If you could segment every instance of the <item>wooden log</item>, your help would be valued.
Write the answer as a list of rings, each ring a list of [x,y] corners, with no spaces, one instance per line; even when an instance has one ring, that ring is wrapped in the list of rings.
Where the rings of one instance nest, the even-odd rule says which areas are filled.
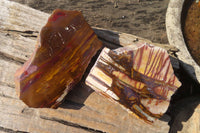
[[[16,96],[14,80],[14,73],[30,56],[34,49],[37,38],[36,38],[41,28],[46,22],[49,14],[44,13],[17,3],[11,2],[7,0],[1,0],[0,3],[0,76],[0,131],[4,132],[9,131],[38,132],[95,132],[99,133],[104,132],[116,133],[127,132],[164,133],[169,131],[168,118],[166,121],[157,120],[154,124],[150,125],[139,119],[129,114],[118,105],[111,102],[95,93],[82,82],[78,85],[70,93],[67,97],[65,102],[57,109],[37,109],[29,108],[21,101]],[[97,28],[93,28],[99,37],[107,47],[114,48],[121,46],[124,46],[139,42],[147,42],[151,43],[151,41],[128,34],[115,32]],[[166,45],[156,44],[170,51],[176,51],[176,48]],[[174,62],[174,67],[178,67],[177,61]]]

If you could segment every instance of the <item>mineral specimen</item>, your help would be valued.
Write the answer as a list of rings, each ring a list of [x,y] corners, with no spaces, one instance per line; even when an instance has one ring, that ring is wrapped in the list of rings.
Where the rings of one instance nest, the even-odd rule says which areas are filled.
[[[57,9],[53,13],[49,18],[47,23],[42,29],[39,36],[36,48],[31,58],[16,72],[15,76],[16,88],[20,99],[24,101],[28,106],[33,107],[56,107],[61,101],[68,92],[76,83],[80,81],[91,59],[100,48],[101,48],[102,44],[98,39],[94,32],[91,28],[87,23],[82,15],[79,11],[66,11]]]
[[[104,48],[95,64],[91,70],[86,80],[86,84],[102,95],[118,103],[127,110],[131,113],[143,119],[148,122],[153,122],[156,118],[160,118],[166,111],[169,105],[171,95],[182,85],[178,80],[174,74],[172,66],[170,62],[169,56],[164,49],[147,44],[138,44],[136,45],[131,45],[113,50],[107,49],[109,48]]]

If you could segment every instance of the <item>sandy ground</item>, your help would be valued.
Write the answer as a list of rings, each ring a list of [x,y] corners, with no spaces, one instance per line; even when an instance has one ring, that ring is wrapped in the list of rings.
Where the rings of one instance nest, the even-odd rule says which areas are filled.
[[[79,10],[83,12],[83,14],[90,25],[93,26],[109,29],[132,34],[148,39],[154,42],[161,43],[168,43],[167,38],[165,27],[165,16],[169,0],[118,0],[117,4],[112,0],[86,0],[82,1],[78,0],[10,0],[15,1],[20,3],[25,4],[31,7],[45,12],[50,13],[57,8],[68,10]]]

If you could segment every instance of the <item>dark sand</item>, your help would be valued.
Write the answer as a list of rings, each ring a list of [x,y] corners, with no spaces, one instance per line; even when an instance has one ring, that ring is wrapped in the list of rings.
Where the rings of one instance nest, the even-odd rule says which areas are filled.
[[[90,25],[102,28],[119,31],[121,32],[133,34],[150,40],[154,42],[161,43],[168,43],[165,27],[165,16],[169,0],[140,0],[140,2],[137,0],[117,0],[119,1],[117,5],[115,4],[114,0],[87,0],[83,1],[77,0],[10,0],[15,1],[20,3],[25,4],[31,7],[45,12],[50,13],[57,8],[68,10],[79,10],[83,12],[83,14]]]

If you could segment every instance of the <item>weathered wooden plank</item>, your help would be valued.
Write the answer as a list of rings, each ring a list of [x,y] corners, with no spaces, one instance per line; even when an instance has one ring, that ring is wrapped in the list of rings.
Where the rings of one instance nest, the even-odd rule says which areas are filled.
[[[89,88],[83,85],[80,85],[73,94],[68,97],[66,102],[59,108],[57,110],[51,109],[35,109],[39,111],[39,116],[36,116],[51,121],[62,121],[67,122],[76,123],[82,127],[93,128],[97,130],[108,132],[121,132],[126,131],[128,125],[131,131],[140,131],[142,126],[142,130],[146,130],[148,128],[155,132],[163,132],[163,130],[167,130],[169,126],[166,126],[166,122],[158,122],[159,126],[163,124],[162,129],[157,127],[156,123],[153,125],[149,125],[129,114],[118,105],[111,102],[95,93],[90,94],[84,103],[80,100],[81,95],[87,95]],[[20,65],[10,61],[4,60],[0,60],[1,68],[6,68],[6,70],[1,69],[0,71],[4,76],[0,80],[0,82],[4,85],[0,85],[0,106],[4,106],[4,112],[1,112],[3,117],[5,113],[9,113],[17,115],[21,115],[24,108],[27,108],[22,101],[18,100],[14,88],[6,86],[8,84],[14,87],[13,76],[15,71]],[[11,126],[6,126],[5,121],[0,122],[5,124],[4,127],[9,128]],[[77,104],[73,105],[70,101],[72,101]],[[79,106],[83,103],[83,107]],[[121,122],[126,119],[126,122]],[[28,116],[33,114],[27,114]],[[14,127],[16,123],[13,123]],[[113,117],[117,115],[118,117]],[[21,118],[17,121],[19,122]],[[34,120],[33,122],[32,124],[34,124]],[[133,125],[134,122],[134,127]],[[24,130],[27,131],[29,130]]]
[[[14,81],[14,75],[17,69],[21,66],[18,62],[11,60],[8,59],[10,58],[2,58],[2,56],[0,56],[0,76],[1,74],[0,78],[0,82],[1,84],[13,87],[15,86]]]
[[[95,27],[93,28],[95,32],[98,36],[99,38],[107,42],[114,43],[116,45],[126,46],[129,45],[137,43],[146,43],[153,44],[153,45],[161,47],[165,49],[170,52],[170,51],[172,52],[176,52],[179,50],[175,47],[167,44],[162,44],[154,43],[149,40],[133,35],[125,33],[123,33],[115,31],[111,31],[104,29]]]
[[[12,99],[4,97],[0,97],[1,104],[0,105],[0,110],[1,108],[0,114],[1,120],[6,120],[0,122],[0,126],[4,125],[2,126],[9,128],[13,125],[13,126],[24,131],[31,131],[28,129],[23,129],[27,127],[23,125],[15,125],[18,123],[24,124],[27,120],[30,126],[31,125],[35,125],[36,121],[34,120],[37,118],[39,122],[40,120],[39,118],[46,120],[43,124],[47,121],[53,121],[59,123],[68,123],[69,125],[69,119],[71,124],[77,123],[82,127],[86,127],[90,126],[96,129],[101,129],[101,131],[117,133],[118,132],[128,131],[132,132],[135,131],[139,132],[139,131],[143,132],[149,128],[153,132],[157,132],[159,131],[156,131],[152,130],[152,125],[147,125],[150,127],[146,127],[141,129],[141,124],[147,124],[141,121],[134,123],[138,126],[134,126],[133,127],[132,122],[137,120],[134,116],[128,115],[127,114],[122,108],[120,112],[118,105],[114,106],[106,100],[102,102],[107,102],[110,107],[103,106],[106,108],[101,108],[97,113],[97,110],[89,108],[90,107],[85,106],[79,110],[67,109],[71,107],[69,103],[68,108],[58,108],[57,110],[51,109],[34,109],[28,108],[24,105],[20,101],[16,99]],[[118,109],[118,112],[110,112],[110,110],[114,107],[117,111]],[[37,125],[39,126],[34,128],[38,130],[39,130],[41,125]],[[101,104],[102,100],[98,100],[100,101],[94,104]],[[8,120],[5,114],[10,115]],[[159,132],[162,132],[163,132],[163,128],[161,128]],[[95,93],[94,94],[95,97],[98,97]],[[113,117],[113,115],[116,116],[120,116],[118,117]],[[14,119],[16,120],[12,122],[13,118]],[[118,121],[114,120],[118,118]],[[8,121],[9,125],[6,125]],[[10,110],[4,110],[6,109],[4,108],[8,109]],[[122,116],[123,120],[120,118]]]
[[[86,105],[79,110],[70,109],[74,107],[73,106],[73,105],[66,103],[68,105],[63,108],[63,105],[59,108],[57,110],[51,109],[35,109],[27,108],[20,100],[16,99],[12,99],[5,97],[0,97],[0,106],[1,110],[0,112],[1,116],[4,116],[4,114],[12,114],[16,116],[20,116],[26,112],[31,112],[28,110],[37,110],[38,112],[39,113],[35,114],[26,113],[27,117],[34,115],[36,117],[41,117],[42,119],[59,122],[63,121],[66,122],[70,121],[72,123],[77,123],[81,125],[82,127],[86,127],[90,126],[96,129],[101,129],[101,131],[112,132],[119,132],[126,131],[127,126],[129,126],[129,130],[134,131],[142,131],[139,127],[141,127],[140,124],[147,124],[142,122],[136,123],[138,125],[138,129],[134,126],[132,126],[132,122],[135,121],[139,121],[133,116],[129,115],[122,109],[116,105],[114,105],[96,94],[97,93],[93,93],[85,103],[85,104]],[[127,121],[122,123],[121,117],[125,120]],[[16,122],[21,122],[21,118],[19,118]],[[118,110],[114,112],[110,112],[110,110]],[[117,116],[116,115],[120,117],[114,117],[112,116]],[[96,100],[98,101],[94,101],[94,97]],[[151,127],[152,129],[152,125],[148,125]],[[5,123],[5,120],[4,122],[0,122],[1,123]],[[15,126],[15,121],[13,123]],[[159,132],[162,132],[162,128],[161,131]],[[22,121],[24,121],[23,118]],[[6,108],[7,110],[4,109]]]
[[[0,84],[0,96],[4,97],[15,98],[13,99],[18,99],[18,98],[15,92],[15,89],[6,85],[1,85],[1,82]]]
[[[140,37],[129,34],[124,33],[120,33],[116,31],[109,31],[105,29],[99,28],[95,28],[94,30],[97,35],[99,35],[99,37],[107,41],[112,42],[119,45],[126,46],[132,44],[136,42],[143,43],[147,42],[148,43],[152,43],[151,41]]]
[[[36,10],[22,5],[14,2],[11,2],[7,0],[1,0],[0,3],[0,13],[1,11],[0,20],[0,28],[7,30],[10,29],[18,31],[36,31],[41,29],[41,25],[43,25],[47,22],[47,18],[48,14]]]
[[[21,36],[18,32],[18,35],[16,32],[6,31],[2,32],[1,30],[0,36],[1,40],[0,45],[0,53],[17,61],[21,62],[25,62],[30,56],[34,49],[36,41],[35,38],[33,39],[26,37]]]
[[[40,118],[38,110],[29,108],[24,108],[19,102],[19,106],[17,106],[14,104],[18,103],[9,99],[7,101],[5,97],[3,100],[1,96],[0,101],[11,102],[14,106],[13,105],[1,104],[0,107],[1,111],[0,112],[0,119],[1,119],[0,123],[0,127],[6,127],[6,129],[9,129],[13,131],[21,131],[37,133],[40,132],[80,132],[87,133],[91,131],[89,131],[84,129],[77,126],[78,127],[75,126],[64,124],[54,121],[50,121],[42,118]],[[5,108],[9,108],[9,110],[5,110]]]

